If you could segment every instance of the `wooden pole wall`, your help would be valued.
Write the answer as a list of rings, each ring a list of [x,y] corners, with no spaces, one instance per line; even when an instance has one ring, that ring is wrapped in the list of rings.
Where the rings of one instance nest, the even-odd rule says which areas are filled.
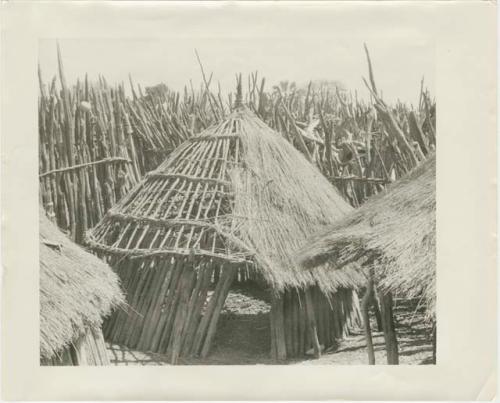
[[[142,260],[126,259],[114,266],[119,275],[127,297],[128,309],[116,312],[109,318],[104,327],[106,338],[113,343],[124,345],[130,348],[167,354],[172,364],[177,364],[182,356],[197,355],[206,356],[210,350],[220,313],[232,283],[237,272],[237,268],[230,265],[220,265],[210,262],[197,264],[187,258],[163,260]],[[207,298],[215,280],[214,290],[209,298]],[[215,271],[218,275],[214,276]]]
[[[237,277],[241,280],[241,268],[229,264],[221,265],[210,262],[196,263],[187,258],[163,259],[135,259],[129,258],[110,262],[118,273],[127,296],[128,309],[116,312],[106,322],[104,328],[105,336],[109,341],[135,349],[167,354],[172,364],[178,363],[180,358],[191,356],[207,357],[215,335],[220,314],[231,286]],[[339,290],[335,293],[326,295],[317,286],[306,289],[291,289],[272,295],[270,316],[271,326],[270,350],[273,357],[278,361],[308,355],[319,357],[324,350],[337,347],[339,339],[346,337],[354,329],[360,326],[360,309],[357,293],[352,290]]]
[[[351,290],[342,290],[330,295],[326,295],[317,287],[311,287],[305,290],[290,289],[272,296],[270,317],[271,325],[271,356],[277,360],[281,360],[311,355],[319,357],[324,349],[338,346],[338,340],[346,336],[361,325],[359,300],[356,293]]]
[[[101,329],[88,329],[85,333],[63,350],[49,359],[41,359],[39,363],[43,366],[102,366],[109,365],[110,363],[105,343]]]

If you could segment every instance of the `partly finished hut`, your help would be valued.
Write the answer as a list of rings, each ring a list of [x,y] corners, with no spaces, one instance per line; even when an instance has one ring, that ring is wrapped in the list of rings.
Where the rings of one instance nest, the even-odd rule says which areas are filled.
[[[298,253],[298,262],[305,268],[313,271],[318,270],[340,271],[354,262],[368,268],[373,275],[377,287],[385,296],[394,293],[410,298],[420,298],[426,309],[428,319],[435,323],[436,280],[436,161],[434,153],[407,175],[332,226],[324,233],[317,236],[308,242]],[[386,344],[392,344],[387,339],[387,333],[394,330],[389,320],[386,330]],[[397,361],[397,344],[395,354],[393,361]],[[390,299],[388,309],[391,309]]]
[[[118,284],[118,277],[107,265],[69,240],[47,217],[40,207],[39,229],[40,241],[39,259],[40,263],[40,364],[57,366],[64,365],[107,365],[109,362],[101,328],[103,318],[110,313],[112,309],[122,303],[124,298]]]
[[[300,356],[312,348],[317,356],[323,347],[331,346],[359,322],[359,305],[355,289],[364,282],[364,275],[352,268],[349,273],[325,270],[312,273],[301,270],[293,260],[293,254],[306,239],[323,227],[336,221],[352,210],[330,183],[289,143],[260,120],[253,112],[240,103],[226,119],[182,144],[154,171],[148,174],[131,192],[109,211],[98,225],[87,234],[87,243],[98,253],[107,256],[111,265],[121,277],[131,309],[129,313],[117,312],[104,327],[105,336],[115,343],[142,350],[170,354],[173,363],[181,356],[207,356],[220,313],[233,281],[254,280],[271,291],[271,354],[278,359]]]

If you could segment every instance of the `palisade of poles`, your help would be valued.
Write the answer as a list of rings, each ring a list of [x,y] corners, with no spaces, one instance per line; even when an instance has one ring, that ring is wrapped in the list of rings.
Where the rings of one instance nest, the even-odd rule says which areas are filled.
[[[154,169],[181,143],[226,116],[232,103],[232,96],[224,97],[219,87],[215,93],[210,90],[214,77],[204,78],[203,86],[196,90],[191,85],[180,92],[171,91],[164,85],[144,89],[130,81],[130,97],[122,83],[111,87],[102,76],[94,83],[86,77],[71,87],[66,83],[61,55],[58,49],[59,73],[48,85],[44,84],[40,70],[39,125],[39,173],[41,198],[45,207],[52,211],[59,226],[68,232],[73,240],[81,243],[83,232],[95,225],[107,210],[131,188],[145,173]],[[259,79],[257,72],[250,75],[244,102],[271,127],[283,135],[327,176],[351,204],[356,207],[390,183],[406,173],[435,148],[435,102],[421,83],[419,104],[414,108],[400,102],[388,107],[377,91],[369,61],[370,78],[366,83],[371,95],[371,102],[359,100],[357,95],[336,88],[310,83],[306,89],[299,89],[292,83],[282,82],[270,91],[265,91],[265,79]]]
[[[144,90],[129,80],[131,96],[127,95],[124,83],[109,85],[103,77],[92,83],[87,77],[70,87],[66,82],[61,55],[58,48],[59,76],[46,85],[39,70],[39,176],[41,201],[60,227],[77,243],[82,243],[85,231],[95,226],[105,213],[147,173],[157,167],[178,145],[224,117],[231,110],[232,96],[223,97],[219,86],[217,92],[211,92],[213,75],[206,77],[202,65],[203,85],[195,91],[192,84],[181,92],[175,92],[162,85]],[[365,83],[371,95],[370,102],[359,100],[356,93],[349,93],[341,89],[310,83],[305,90],[285,81],[267,92],[265,79],[259,79],[257,72],[250,75],[244,102],[264,121],[294,145],[331,181],[351,204],[356,207],[419,164],[436,147],[436,104],[421,82],[419,105],[415,107],[399,102],[390,106],[386,104],[376,86],[369,54],[366,50],[370,77]],[[272,352],[278,358],[298,356],[311,346],[318,355],[324,346],[331,345],[351,319],[336,311],[345,304],[354,303],[352,298],[341,293],[339,303],[333,303],[318,291],[287,291],[273,301],[271,314],[275,318],[272,331],[294,336],[273,344]],[[163,343],[173,348],[173,362],[184,347],[177,342],[196,325],[181,323],[183,313],[172,319],[172,339]],[[391,296],[383,296],[383,326],[389,333],[393,326]],[[308,315],[308,301],[314,297],[324,313],[319,317]],[[196,344],[198,353],[208,353],[207,342]],[[213,337],[209,329],[205,329],[201,339]],[[393,352],[395,335],[387,348]],[[303,331],[315,327],[315,334]],[[313,325],[304,326],[302,320]]]
[[[277,361],[309,355],[319,357],[325,350],[337,347],[338,341],[346,337],[353,331],[361,327],[359,300],[355,291],[341,288],[337,292],[325,295],[317,286],[300,289],[291,289],[272,296],[271,307],[271,354]]]
[[[170,152],[186,139],[214,122],[203,110],[206,101],[186,92],[184,101],[180,103],[178,95],[160,98],[150,95],[144,96],[139,85],[136,90],[130,79],[133,98],[126,97],[124,83],[111,87],[102,76],[93,84],[86,78],[70,88],[66,82],[61,55],[58,49],[59,75],[46,86],[43,81],[42,74],[39,68],[39,167],[40,199],[47,210],[55,219],[59,227],[67,232],[74,241],[82,243],[85,231],[93,227],[114,204],[132,188],[144,174],[153,169],[168,156]]]
[[[88,329],[84,334],[57,354],[50,358],[41,358],[40,363],[43,366],[100,366],[109,365],[109,359],[102,333],[99,329]]]
[[[207,357],[215,334],[217,321],[233,280],[238,268],[227,264],[220,264],[210,261],[195,263],[188,258],[175,258],[164,260],[152,258],[141,261],[139,268],[135,259],[124,259],[118,264],[112,265],[120,276],[124,288],[129,289],[134,285],[133,292],[128,298],[129,305],[135,307],[127,310],[116,311],[104,325],[103,331],[106,339],[111,340],[115,343],[143,351],[152,351],[168,355],[172,364],[176,364],[180,357],[200,356]]]
[[[272,93],[263,92],[264,78],[261,86],[256,85],[248,86],[251,92],[246,96],[250,106],[266,123],[279,132],[308,157],[355,208],[361,205],[367,198],[383,189],[386,185],[403,176],[435,149],[435,103],[421,81],[421,85],[419,105],[414,108],[400,102],[393,106],[388,106],[377,92],[371,72],[372,81],[365,81],[371,95],[371,102],[358,100],[357,96],[342,90],[321,87],[312,90],[312,82],[306,91],[286,82],[274,88]],[[256,72],[252,79],[257,80]]]

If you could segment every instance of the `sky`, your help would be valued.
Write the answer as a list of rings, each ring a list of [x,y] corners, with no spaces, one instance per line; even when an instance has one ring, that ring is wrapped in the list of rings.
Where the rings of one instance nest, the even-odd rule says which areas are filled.
[[[175,35],[158,38],[82,38],[58,39],[61,48],[67,83],[75,83],[77,78],[83,78],[87,72],[90,79],[96,79],[100,73],[109,83],[122,82],[128,83],[128,74],[143,87],[154,85],[162,82],[174,90],[181,90],[191,80],[196,87],[202,83],[202,76],[195,52],[197,48],[207,77],[213,72],[212,89],[216,90],[219,82],[223,93],[235,91],[235,73],[242,73],[245,78],[248,73],[258,70],[260,77],[266,77],[267,88],[284,80],[294,81],[300,85],[306,85],[311,80],[336,80],[341,82],[350,90],[356,90],[360,98],[369,97],[361,77],[369,77],[363,46],[365,41],[370,51],[377,86],[387,102],[400,101],[417,104],[421,80],[424,76],[426,86],[434,93],[434,46],[428,39],[419,37],[405,38],[399,36],[379,38],[352,35],[327,37],[311,35],[282,35],[234,36],[229,34],[210,37],[195,31],[191,35],[188,29],[180,36]],[[39,59],[43,80],[47,83],[57,72],[56,39],[40,39],[39,44]]]

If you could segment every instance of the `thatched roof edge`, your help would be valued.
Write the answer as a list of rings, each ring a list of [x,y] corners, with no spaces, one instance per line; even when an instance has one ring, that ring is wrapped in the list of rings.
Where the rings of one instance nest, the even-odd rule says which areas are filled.
[[[354,262],[370,267],[374,267],[380,286],[393,292],[400,292],[412,298],[424,294],[429,311],[433,316],[435,300],[436,228],[435,167],[435,155],[434,154],[407,175],[332,226],[328,230],[317,235],[301,248],[296,255],[296,260],[305,269],[314,270],[339,270]]]
[[[42,358],[48,359],[59,353],[89,329],[95,329],[101,326],[103,318],[109,314],[113,309],[124,302],[124,297],[119,286],[118,276],[101,260],[75,244],[60,231],[46,216],[44,211],[40,207],[39,228],[40,240],[39,244],[40,274],[40,354]]]

